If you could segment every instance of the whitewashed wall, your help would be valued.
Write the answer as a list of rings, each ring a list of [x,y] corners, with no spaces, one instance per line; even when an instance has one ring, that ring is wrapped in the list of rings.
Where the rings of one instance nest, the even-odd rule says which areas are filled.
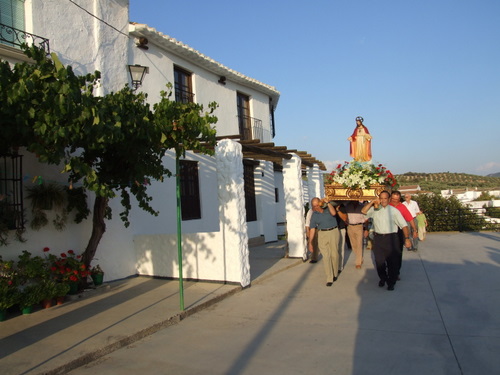
[[[28,31],[49,38],[52,52],[56,53],[64,64],[70,64],[77,73],[84,74],[98,70],[102,71],[102,94],[122,88],[129,81],[127,64],[139,64],[148,66],[150,70],[140,90],[147,92],[151,103],[156,102],[166,83],[173,82],[173,64],[193,72],[193,82],[196,101],[206,105],[213,100],[219,103],[217,128],[219,135],[238,134],[236,111],[236,93],[241,92],[251,96],[251,116],[262,120],[266,135],[270,135],[269,108],[269,97],[255,88],[228,80],[226,85],[218,84],[219,75],[181,58],[176,54],[165,51],[150,43],[148,52],[137,48],[134,40],[126,35],[128,31],[128,0],[77,0],[77,3],[114,27],[107,26],[73,4],[56,0],[35,1],[26,0],[27,14],[37,14],[27,21]],[[219,147],[219,159],[212,157],[189,153],[186,159],[198,161],[202,210],[202,219],[182,222],[185,278],[235,281],[245,285],[249,284],[248,237],[263,235],[268,242],[277,239],[276,221],[285,221],[285,196],[291,202],[301,200],[301,191],[285,193],[281,173],[274,173],[270,163],[264,163],[256,173],[264,172],[259,181],[258,220],[246,226],[243,195],[243,176],[239,144],[228,140]],[[114,218],[106,222],[107,229],[99,245],[94,264],[99,263],[105,271],[105,280],[114,280],[138,273],[177,277],[176,213],[175,182],[173,176],[162,183],[153,182],[148,192],[153,196],[152,206],[161,212],[158,217],[149,215],[134,205],[130,215],[131,226],[125,229],[119,215],[122,209],[119,197],[110,201]],[[28,241],[24,243],[12,241],[8,248],[1,248],[4,259],[15,259],[23,249],[38,255],[46,245],[56,252],[72,250],[80,254],[85,248],[91,233],[91,217],[82,224],[74,224],[69,219],[66,230],[59,232],[48,226],[39,231],[28,229],[25,235]],[[34,156],[24,152],[25,185],[29,186],[33,176],[42,176],[44,181],[67,183],[66,177],[59,172],[62,168],[38,163]],[[172,154],[166,153],[165,162],[173,172],[175,168]],[[278,205],[274,204],[274,185],[279,189],[280,201]],[[93,206],[94,197],[89,193],[89,207]]]
[[[218,209],[218,215],[209,215],[208,219],[216,223],[220,230],[213,232],[186,234],[182,235],[183,274],[184,278],[217,280],[224,280],[232,282],[239,282],[243,286],[247,286],[250,282],[250,274],[247,227],[245,220],[245,211],[243,181],[243,170],[241,144],[230,140],[219,141],[216,154],[218,199],[214,199]],[[148,235],[144,234],[136,235],[134,239],[137,258],[137,269],[139,274],[169,277],[179,277],[179,268],[177,248],[177,236],[164,231],[159,234]]]
[[[128,0],[78,0],[76,3],[115,27],[118,31],[102,23],[72,3],[58,0],[46,0],[42,1],[26,0],[25,7],[26,31],[49,39],[51,51],[57,54],[63,64],[70,65],[77,74],[84,74],[100,70],[102,74],[102,93],[120,89],[128,80],[127,66],[128,26]],[[8,246],[0,248],[4,259],[15,259],[24,249],[36,255],[41,255],[43,247],[48,247],[56,254],[72,249],[78,254],[84,251],[91,233],[91,219],[79,224],[75,224],[71,215],[64,231],[58,231],[50,224],[38,231],[31,230],[28,225],[25,235],[27,242],[22,243],[12,240]],[[118,213],[121,208],[118,200],[113,200],[110,204],[115,213],[115,219],[107,223],[107,230],[100,245],[95,263],[99,263],[106,272],[105,280],[128,276],[135,273],[135,255],[132,242],[132,237],[120,222]],[[50,166],[39,163],[36,157],[24,150],[20,150],[23,155],[23,183],[25,187],[32,186],[34,177],[39,175],[44,182],[67,184],[67,177],[61,174],[61,166]],[[30,201],[25,199],[27,220],[32,219],[29,207]],[[89,206],[92,207],[94,198],[89,192]],[[54,216],[54,212],[49,212],[49,219]]]
[[[47,0],[41,1],[27,0],[26,7],[27,28],[32,28],[33,33],[50,39],[50,51],[56,53],[64,64],[71,64],[75,72],[79,74],[93,73],[96,69],[102,72],[102,92],[106,93],[120,89],[128,82],[127,60],[127,47],[129,42],[128,31],[128,0],[80,0],[74,1],[79,5],[114,27],[112,28],[70,2],[57,0]],[[30,18],[30,13],[34,15]]]
[[[209,103],[215,101],[220,106],[216,113],[218,120],[216,127],[218,136],[239,134],[237,111],[237,93],[240,92],[250,97],[250,116],[262,120],[265,138],[263,142],[271,142],[271,130],[269,104],[269,96],[251,87],[235,82],[228,78],[225,85],[218,83],[219,78],[225,74],[223,68],[217,67],[218,72],[211,71],[199,64],[201,59],[204,64],[206,60],[197,56],[196,62],[187,60],[178,51],[183,48],[173,42],[170,38],[144,25],[130,25],[131,35],[138,37],[142,35],[147,35],[149,41],[147,50],[137,48],[135,39],[129,40],[129,59],[131,64],[139,64],[149,67],[149,73],[145,78],[141,90],[148,92],[151,102],[158,102],[160,90],[165,90],[165,85],[169,82],[174,84],[174,65],[184,69],[192,73],[194,100],[206,107]],[[173,53],[170,49],[177,48],[177,53]]]

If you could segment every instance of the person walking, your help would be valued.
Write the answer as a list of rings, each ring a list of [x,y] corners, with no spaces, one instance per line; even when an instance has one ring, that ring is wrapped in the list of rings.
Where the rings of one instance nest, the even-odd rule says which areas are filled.
[[[317,263],[319,255],[318,242],[318,236],[317,231],[316,231],[312,240],[313,246],[313,250],[310,257],[309,263],[313,264]],[[311,205],[306,215],[305,222],[305,228],[306,238],[309,243],[310,231],[310,223],[312,215],[314,211],[312,208],[312,202],[311,200]]]
[[[407,223],[408,227],[412,229],[408,231],[415,236],[417,235],[415,224],[412,216],[406,206],[402,204],[401,199],[401,193],[398,191],[392,191],[389,204],[394,207],[398,209]],[[402,265],[403,251],[404,244],[405,240],[403,232],[400,228],[398,228],[399,250],[399,259],[398,276],[398,280],[400,280],[400,270]]]
[[[355,201],[349,201],[345,207],[348,219],[347,222],[348,223],[347,230],[351,245],[351,247],[355,255],[355,268],[360,270],[363,263],[363,225],[366,221],[366,217],[361,211],[364,205],[363,202]]]
[[[346,241],[347,215],[345,211],[345,207],[339,202],[334,202],[334,206],[336,210],[337,214],[336,216],[338,224],[339,234],[339,243],[338,247],[339,257],[339,265],[338,267],[339,273],[344,270],[345,256],[345,247],[347,246]]]
[[[339,255],[338,251],[339,237],[338,223],[336,217],[336,210],[331,202],[322,201],[316,197],[312,199],[311,205],[313,211],[310,224],[309,251],[313,253],[313,237],[318,230],[318,246],[322,256],[326,277],[326,286],[330,287],[337,280],[338,274],[338,261]]]
[[[428,224],[427,219],[423,211],[421,211],[417,213],[417,218],[416,216],[417,222],[417,226],[419,241],[424,241],[426,236],[426,231]]]
[[[386,191],[382,191],[377,199],[371,201],[362,208],[362,213],[373,219],[374,231],[374,239],[373,250],[375,258],[376,267],[379,278],[379,287],[383,287],[387,283],[389,292],[393,290],[397,281],[399,270],[398,266],[399,262],[399,240],[397,232],[398,227],[402,229],[405,237],[405,247],[411,247],[408,228],[407,224],[400,212],[395,208],[389,205],[390,192]]]
[[[413,219],[415,225],[409,228],[410,230],[410,237],[412,242],[412,246],[411,250],[416,251],[418,250],[418,233],[413,233],[414,228],[416,229],[418,224],[416,218],[418,212],[420,212],[420,209],[417,202],[411,199],[411,194],[407,193],[404,195],[405,200],[403,203],[408,209],[412,215]]]

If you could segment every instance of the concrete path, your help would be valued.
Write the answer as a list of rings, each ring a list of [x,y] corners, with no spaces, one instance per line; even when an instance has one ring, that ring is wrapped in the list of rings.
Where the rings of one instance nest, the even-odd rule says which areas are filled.
[[[144,277],[135,277],[109,283],[95,290],[71,297],[70,302],[44,310],[39,308],[29,315],[11,314],[6,321],[0,323],[0,375],[21,374],[67,374],[69,370],[89,362],[171,325],[176,324],[190,315],[242,290],[239,285],[208,282],[184,282],[184,303],[185,311],[180,311],[179,284],[178,280],[167,280]],[[302,262],[296,259],[285,259],[285,243],[280,241],[251,249],[250,259],[253,285],[270,276]]]
[[[192,308],[209,301],[220,302],[204,305],[188,318],[150,335],[144,334],[142,340],[131,340],[129,346],[105,355],[93,362],[69,372],[71,368],[107,352],[96,352],[100,345],[105,348],[121,337],[126,338],[152,325],[152,317],[147,323],[134,317],[147,312],[163,326],[170,316],[175,316],[174,298],[162,291],[157,301],[150,297],[171,281],[155,287],[156,280],[137,278],[124,281],[121,288],[113,287],[99,295],[63,306],[69,311],[57,314],[43,322],[33,323],[37,314],[50,315],[52,309],[37,312],[30,317],[16,317],[7,321],[22,321],[24,328],[4,334],[5,321],[1,326],[0,367],[5,374],[67,373],[76,374],[229,374],[471,374],[500,374],[500,233],[439,233],[430,234],[417,253],[405,252],[401,279],[394,292],[378,287],[370,251],[366,252],[364,268],[356,270],[350,256],[344,271],[332,287],[326,287],[321,261],[314,265],[291,259],[260,259],[258,263],[271,265],[252,282],[252,287],[239,292],[236,286],[212,284],[212,290],[201,291],[189,303]],[[209,283],[194,283],[186,288],[186,295],[194,291]],[[93,357],[88,355],[91,341],[94,345]],[[269,254],[268,250],[260,249],[262,254]]]

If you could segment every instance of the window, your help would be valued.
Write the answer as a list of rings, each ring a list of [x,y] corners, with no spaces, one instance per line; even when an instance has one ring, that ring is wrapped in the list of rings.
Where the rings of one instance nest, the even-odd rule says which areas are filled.
[[[180,172],[180,179],[181,201],[182,220],[187,220],[200,219],[201,215],[198,170],[198,162],[193,161],[179,160]]]
[[[257,220],[256,198],[255,193],[254,168],[254,162],[247,160],[243,160],[244,172],[244,187],[245,199],[246,217],[246,221],[248,222]]]
[[[12,154],[7,155],[0,155],[0,229],[5,230],[24,229],[23,204],[22,155]]]
[[[192,80],[191,73],[183,69],[178,67],[174,67],[175,94],[175,98],[177,102],[187,103],[194,101],[194,96],[192,88]]]
[[[10,28],[14,28],[23,31],[25,30],[24,9],[24,0],[0,0],[0,42],[9,45],[20,44],[16,42],[17,34]]]
[[[237,113],[238,117],[239,133],[242,140],[248,140],[252,139],[251,119],[250,114],[250,97],[241,93],[237,93]]]

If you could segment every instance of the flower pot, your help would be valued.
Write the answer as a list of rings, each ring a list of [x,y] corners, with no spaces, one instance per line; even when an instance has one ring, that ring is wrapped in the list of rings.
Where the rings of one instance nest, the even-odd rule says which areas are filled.
[[[7,310],[0,310],[0,322],[5,321],[6,319],[7,314]]]
[[[27,306],[23,308],[22,307],[21,311],[23,315],[27,315],[32,313],[33,309],[33,306]]]
[[[63,304],[65,300],[65,296],[60,296],[56,297],[56,303],[57,305],[61,305]]]
[[[46,309],[52,307],[53,305],[53,300],[51,299],[44,299],[46,300],[42,300],[41,303],[42,308]]]
[[[70,295],[74,295],[78,293],[78,283],[76,282],[69,282],[70,289],[68,293]]]
[[[92,274],[91,277],[93,281],[95,286],[101,285],[103,282],[103,278],[104,274],[100,273],[96,274]]]

